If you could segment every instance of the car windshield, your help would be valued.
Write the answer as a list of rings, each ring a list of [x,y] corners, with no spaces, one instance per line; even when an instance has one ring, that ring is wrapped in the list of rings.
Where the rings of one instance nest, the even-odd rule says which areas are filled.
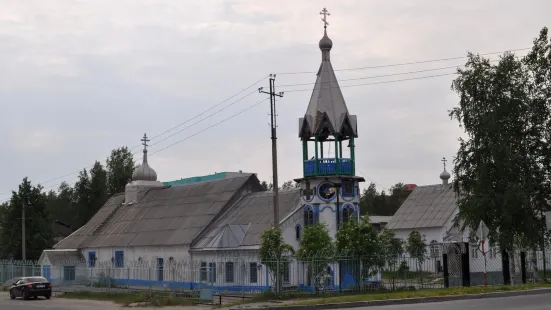
[[[41,277],[31,277],[29,278],[25,278],[26,282],[30,283],[41,282],[47,282],[47,280],[45,278]]]

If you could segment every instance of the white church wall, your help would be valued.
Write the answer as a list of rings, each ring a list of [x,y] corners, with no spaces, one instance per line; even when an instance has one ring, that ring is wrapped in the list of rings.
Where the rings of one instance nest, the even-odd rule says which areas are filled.
[[[250,290],[258,289],[260,290],[269,287],[272,283],[268,268],[261,261],[256,250],[252,251],[248,250],[238,250],[234,251],[209,251],[193,252],[192,259],[195,263],[195,268],[193,272],[194,281],[215,286],[222,290],[235,290],[240,288]]]
[[[93,278],[98,278],[105,275],[117,279],[155,281],[176,277],[174,270],[158,267],[158,259],[162,258],[165,266],[169,264],[170,258],[176,263],[190,259],[189,250],[189,246],[143,246],[141,247],[120,247],[90,248],[82,249],[81,252],[87,263],[85,267],[87,276]],[[96,258],[96,264],[93,268],[90,264],[90,253],[94,253]],[[122,258],[121,263],[115,262],[116,257],[121,258],[122,253]]]

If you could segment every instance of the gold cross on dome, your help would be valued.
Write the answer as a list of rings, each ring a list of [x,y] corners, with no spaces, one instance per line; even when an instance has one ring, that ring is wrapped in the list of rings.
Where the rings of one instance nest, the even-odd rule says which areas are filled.
[[[444,156],[443,159],[440,161],[442,161],[444,166],[444,170],[446,170],[446,164],[447,160]]]
[[[330,16],[330,14],[325,7],[324,7],[320,13],[320,15],[323,15],[323,18],[320,20],[322,20],[324,24],[324,28],[328,28],[326,27],[330,24],[327,21],[327,16]]]

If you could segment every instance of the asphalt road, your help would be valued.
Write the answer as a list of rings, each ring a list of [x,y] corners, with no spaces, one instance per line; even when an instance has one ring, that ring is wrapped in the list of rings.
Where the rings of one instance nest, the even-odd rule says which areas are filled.
[[[519,309],[526,310],[551,310],[551,294],[541,294],[543,295],[524,296],[484,299],[466,300],[446,302],[403,305],[384,306],[374,307],[357,308],[355,309],[376,310],[439,310],[515,310]]]
[[[123,308],[109,302],[93,301],[79,300],[72,300],[52,297],[49,301],[43,298],[27,300],[25,301],[20,299],[12,300],[10,299],[8,294],[4,292],[0,292],[0,310],[33,310],[37,309],[56,310],[99,310],[97,309],[106,310],[117,310]]]
[[[17,300],[11,300],[8,293],[4,292],[0,292],[0,310],[36,310],[40,309],[51,310],[109,310],[130,309],[151,310],[155,309],[146,307],[134,308],[123,307],[110,302],[83,300],[75,300],[60,298],[56,298],[54,295],[49,301],[43,298],[27,300],[15,299]],[[206,310],[209,308],[203,307],[166,307],[162,310]]]

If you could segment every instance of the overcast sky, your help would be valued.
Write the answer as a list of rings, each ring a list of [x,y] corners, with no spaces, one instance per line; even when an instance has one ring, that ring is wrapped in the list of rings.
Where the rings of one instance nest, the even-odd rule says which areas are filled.
[[[95,159],[104,161],[112,148],[127,145],[137,152],[136,159],[140,161],[139,141],[144,132],[153,137],[193,117],[272,73],[309,72],[302,74],[277,74],[277,91],[306,90],[286,93],[278,103],[279,169],[281,182],[301,176],[301,144],[298,138],[298,119],[306,111],[312,85],[286,86],[282,85],[313,83],[322,57],[317,44],[324,31],[319,12],[325,4],[330,12],[328,34],[333,41],[331,59],[339,79],[343,80],[463,65],[463,59],[373,69],[349,70],[344,69],[464,56],[468,51],[486,53],[529,47],[541,28],[550,22],[551,0],[514,1],[368,0],[307,1],[303,0],[203,0],[199,1],[171,0],[0,0],[0,184],[0,202],[10,197],[9,192],[27,175],[34,183],[58,177],[92,165]],[[433,78],[342,88],[350,113],[358,115],[357,172],[385,189],[398,182],[424,184],[439,183],[442,156],[452,159],[458,147],[457,139],[462,133],[456,121],[449,119],[447,111],[457,104],[457,95],[450,90],[453,74]],[[261,104],[221,124],[151,156],[149,161],[162,181],[226,171],[256,172],[261,180],[272,178],[268,100]],[[202,118],[269,83],[266,79],[227,102],[152,142],[184,129],[179,133],[151,147],[151,153],[200,131],[265,98],[262,94],[254,93],[221,112],[198,123]],[[340,86],[373,83],[452,73],[454,68],[385,77],[343,81]],[[56,187],[63,180],[74,183],[75,173],[44,185]]]

